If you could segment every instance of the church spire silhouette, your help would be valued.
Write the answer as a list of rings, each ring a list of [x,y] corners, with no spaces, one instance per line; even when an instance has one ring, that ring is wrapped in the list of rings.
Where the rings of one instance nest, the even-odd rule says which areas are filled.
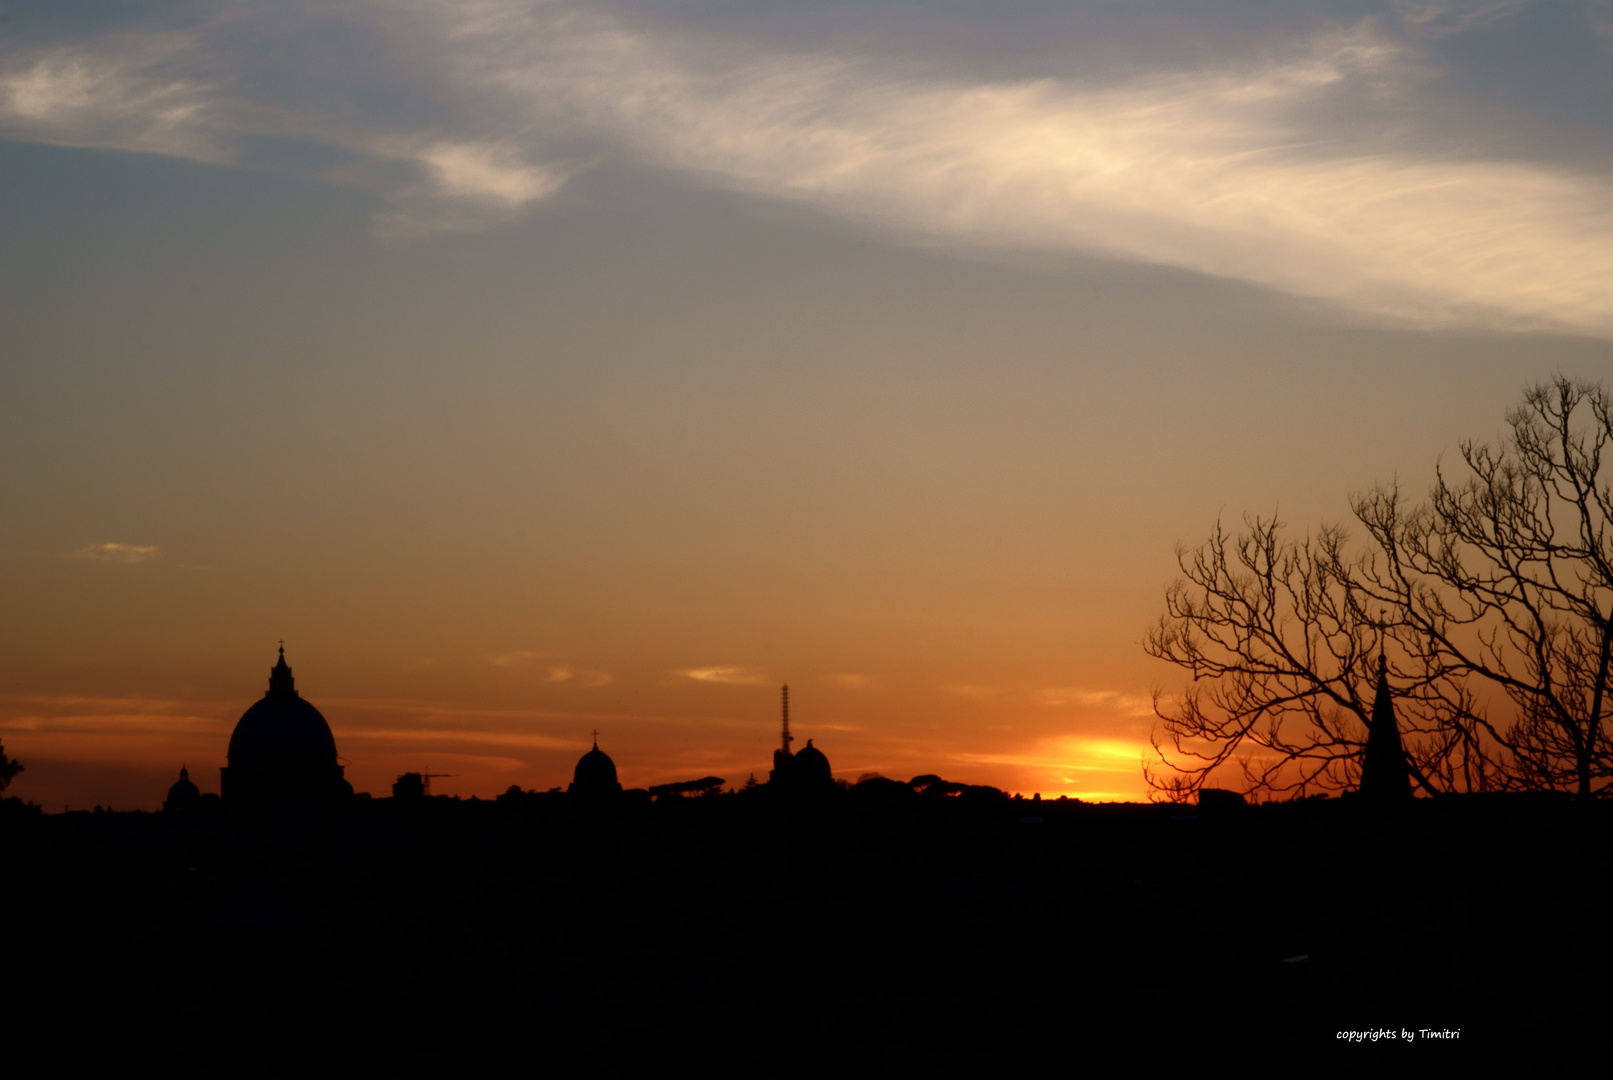
[[[1377,801],[1395,801],[1412,797],[1408,763],[1400,737],[1387,675],[1387,658],[1380,652],[1375,696],[1366,745],[1363,752],[1360,792],[1362,796]]]

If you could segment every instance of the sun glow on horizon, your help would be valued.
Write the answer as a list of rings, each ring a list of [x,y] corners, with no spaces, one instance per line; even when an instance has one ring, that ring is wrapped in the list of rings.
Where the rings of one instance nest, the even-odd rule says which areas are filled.
[[[512,783],[541,790],[565,783],[576,758],[590,747],[590,727],[603,724],[610,733],[604,739],[629,787],[689,779],[683,774],[724,775],[732,788],[767,768],[777,720],[759,717],[752,721],[751,750],[737,754],[721,744],[732,732],[731,724],[708,729],[702,744],[686,742],[689,721],[668,716],[580,714],[551,710],[469,707],[442,701],[315,696],[309,698],[330,720],[340,753],[357,788],[384,795],[393,777],[407,771],[449,772],[453,781],[437,785],[441,792],[493,797]],[[36,762],[15,790],[53,805],[72,784],[71,773],[81,768],[99,776],[104,765],[131,775],[115,784],[122,805],[154,809],[166,785],[162,778],[185,762],[205,789],[211,769],[221,766],[233,724],[250,701],[67,695],[0,695],[0,731],[12,756]],[[1145,796],[1138,776],[1139,744],[1121,739],[1058,738],[1040,741],[1020,753],[927,753],[925,736],[895,737],[890,732],[807,714],[796,718],[796,731],[810,733],[830,754],[837,775],[852,782],[868,772],[905,779],[932,772],[954,782],[989,785],[1029,797],[1135,801]],[[131,787],[134,774],[149,777],[142,792]],[[74,789],[69,800],[82,805],[86,794]],[[1133,785],[1115,783],[1121,776],[1138,779]]]

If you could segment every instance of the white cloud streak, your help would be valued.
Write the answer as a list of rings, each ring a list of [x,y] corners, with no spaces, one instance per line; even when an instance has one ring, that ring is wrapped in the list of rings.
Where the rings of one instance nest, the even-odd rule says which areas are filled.
[[[741,686],[755,686],[770,685],[772,680],[766,675],[753,669],[740,667],[716,666],[681,670],[678,674],[694,681],[711,684]]]
[[[431,87],[452,119],[413,129],[368,130],[340,100],[323,114],[274,112],[276,128],[410,166],[412,180],[391,184],[376,228],[392,239],[500,225],[554,194],[588,161],[611,155],[678,171],[730,189],[809,204],[911,239],[966,251],[1001,248],[1090,253],[1201,272],[1424,325],[1554,330],[1613,337],[1613,179],[1530,162],[1437,154],[1388,133],[1334,140],[1320,117],[1341,93],[1416,108],[1417,57],[1367,24],[1290,42],[1287,58],[1209,71],[1166,72],[1103,86],[1055,78],[1005,83],[942,77],[870,58],[782,53],[749,43],[643,31],[564,3],[485,0],[431,4],[401,0],[354,8],[354,17],[408,30],[413,47],[396,51],[397,74]],[[0,77],[0,125],[18,137],[219,159],[220,130],[249,131],[273,110],[232,100],[168,69],[178,40],[169,36],[130,62],[92,62],[88,45],[11,60]],[[1504,19],[1513,5],[1401,4],[1405,19],[1432,32]]]
[[[148,561],[157,557],[160,549],[154,545],[132,545],[113,542],[89,544],[69,554],[68,558],[118,563],[131,565]]]
[[[401,160],[412,160],[422,173],[422,180],[392,193],[390,208],[376,215],[376,231],[387,240],[408,241],[442,232],[483,230],[516,220],[530,203],[538,202],[557,191],[569,177],[564,168],[533,166],[522,161],[518,152],[505,145],[437,142],[414,149],[401,148],[394,156]]]
[[[120,35],[88,47],[57,47],[0,65],[0,129],[13,137],[67,146],[101,148],[167,155],[212,163],[225,163],[235,159],[233,150],[221,137],[222,118],[215,115],[213,87],[164,72],[166,65],[195,51],[195,39],[178,35]]]
[[[1079,706],[1085,709],[1125,717],[1152,717],[1152,699],[1115,690],[1096,690],[1078,687],[1046,688],[1032,691],[1016,688],[955,683],[941,686],[943,692],[977,702],[994,701],[1031,701],[1047,707]]]
[[[1528,6],[1531,0],[1481,0],[1477,2],[1459,2],[1455,0],[1391,0],[1391,8],[1397,12],[1404,23],[1418,37],[1440,37],[1460,34],[1472,29],[1484,28],[1505,20]]]
[[[579,668],[568,662],[558,660],[545,653],[529,651],[514,651],[489,657],[488,661],[491,665],[511,670],[541,669],[543,682],[554,685],[561,684],[577,688],[596,688],[606,686],[613,682],[612,674],[603,671]]]
[[[474,731],[460,729],[395,729],[341,728],[332,732],[344,740],[355,740],[406,743],[430,743],[437,746],[460,744],[472,744],[537,749],[573,750],[587,745],[579,742],[533,733]]]
[[[538,101],[569,92],[586,116],[646,157],[746,191],[795,199],[943,242],[1102,253],[1238,279],[1377,313],[1432,323],[1471,322],[1613,334],[1613,202],[1609,184],[1507,162],[1428,160],[1388,148],[1329,151],[1298,125],[1295,115],[1336,83],[1395,77],[1397,55],[1365,32],[1308,44],[1292,61],[1252,72],[1165,75],[1122,87],[1093,89],[1052,81],[976,85],[881,77],[869,64],[778,57],[715,76],[682,72],[637,39],[613,37],[596,44],[602,55],[554,80],[555,66],[542,56],[509,60],[499,78]]]

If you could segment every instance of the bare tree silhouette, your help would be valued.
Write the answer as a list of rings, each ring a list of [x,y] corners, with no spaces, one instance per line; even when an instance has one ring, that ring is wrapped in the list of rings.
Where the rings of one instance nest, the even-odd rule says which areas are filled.
[[[1371,543],[1357,550],[1342,526],[1323,526],[1314,535],[1290,536],[1275,518],[1246,517],[1244,531],[1230,536],[1219,524],[1203,546],[1177,549],[1182,577],[1167,590],[1165,612],[1144,640],[1149,654],[1187,669],[1193,681],[1178,698],[1156,692],[1155,758],[1144,769],[1156,795],[1179,799],[1197,792],[1218,768],[1239,766],[1250,793],[1276,795],[1347,789],[1356,785],[1373,706],[1379,655],[1388,660],[1383,680],[1395,707],[1413,784],[1424,791],[1559,790],[1586,798],[1607,792],[1613,764],[1607,738],[1613,626],[1613,495],[1603,474],[1604,453],[1613,443],[1613,399],[1602,387],[1561,379],[1527,389],[1501,446],[1462,443],[1463,479],[1441,471],[1427,501],[1410,506],[1394,484],[1351,499]]]
[[[1214,771],[1231,764],[1241,767],[1248,792],[1276,795],[1347,789],[1355,785],[1372,715],[1377,654],[1389,644],[1389,614],[1374,611],[1343,528],[1326,526],[1313,536],[1290,538],[1277,519],[1249,516],[1241,533],[1230,536],[1219,524],[1203,546],[1177,552],[1183,576],[1167,590],[1165,613],[1144,639],[1149,654],[1185,668],[1193,682],[1174,700],[1156,690],[1155,707],[1165,733],[1155,733],[1156,759],[1144,768],[1152,790],[1166,798],[1183,799],[1197,792]],[[1416,785],[1428,789],[1431,762],[1447,754],[1446,718],[1437,712],[1403,710],[1402,727]],[[1429,675],[1423,670],[1406,679],[1399,653],[1390,683],[1400,698],[1417,696]]]
[[[1506,787],[1571,791],[1583,799],[1608,792],[1613,766],[1608,740],[1610,655],[1613,651],[1613,493],[1602,465],[1613,439],[1613,398],[1602,387],[1561,378],[1532,388],[1507,418],[1509,431],[1502,445],[1461,444],[1466,477],[1454,481],[1441,470],[1427,503],[1405,509],[1394,487],[1381,487],[1353,504],[1383,557],[1362,563],[1362,579],[1378,598],[1402,612],[1401,641],[1429,669],[1439,671],[1447,705],[1460,715],[1462,726],[1502,749],[1500,779]]]

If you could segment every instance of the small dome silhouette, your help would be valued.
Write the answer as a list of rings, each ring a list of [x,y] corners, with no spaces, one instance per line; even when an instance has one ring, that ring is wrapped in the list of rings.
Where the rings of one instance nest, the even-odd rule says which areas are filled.
[[[797,779],[804,782],[817,784],[833,782],[830,764],[825,754],[814,746],[812,740],[808,739],[805,747],[793,755],[793,768]]]
[[[574,783],[618,783],[616,769],[610,757],[596,747],[585,754],[579,761],[574,771]]]
[[[194,783],[189,780],[187,767],[182,766],[178,781],[171,786],[164,804],[164,810],[179,810],[191,807],[200,803],[201,793]]]
[[[621,788],[614,763],[610,757],[598,748],[597,735],[593,748],[582,756],[575,767],[573,783],[568,790],[581,793],[619,792]]]

